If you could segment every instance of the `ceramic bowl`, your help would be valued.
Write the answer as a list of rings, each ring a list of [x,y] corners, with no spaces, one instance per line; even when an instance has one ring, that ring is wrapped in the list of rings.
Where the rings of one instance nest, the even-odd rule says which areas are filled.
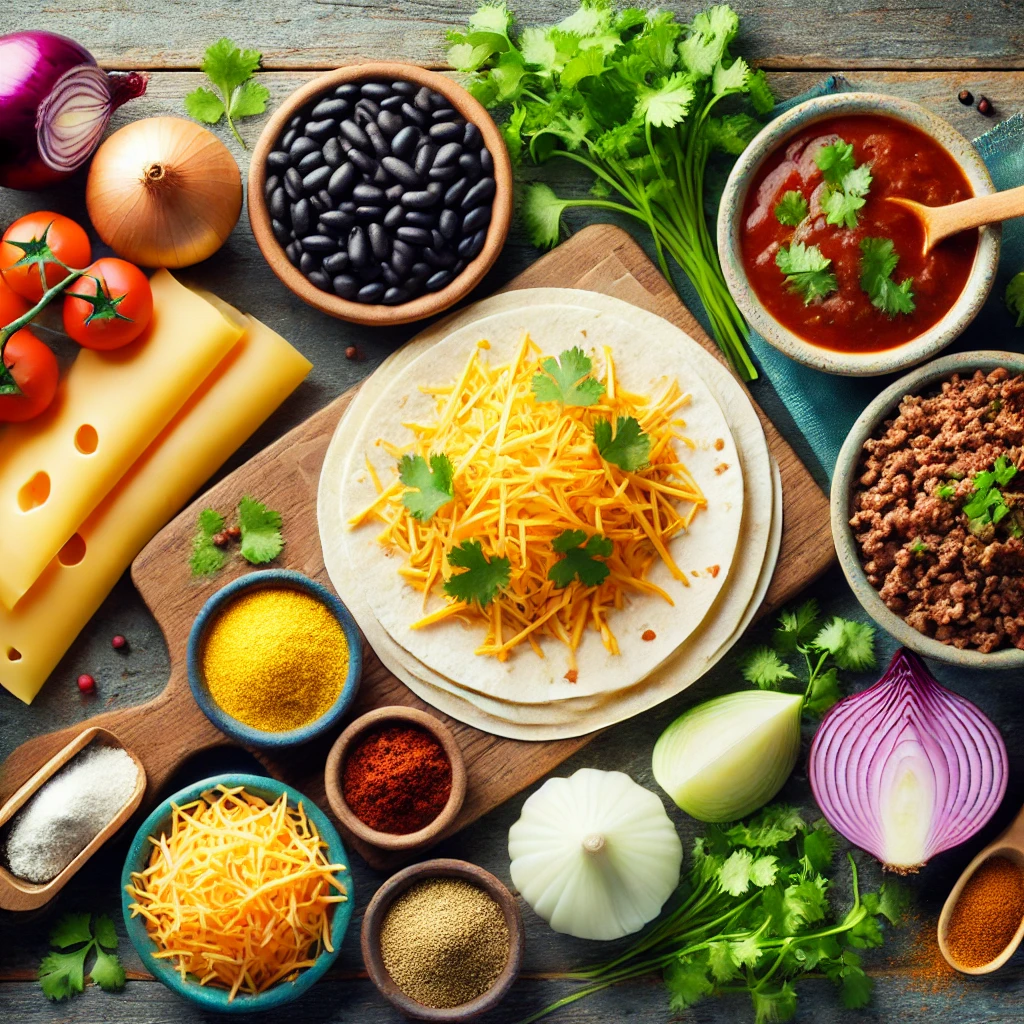
[[[437,842],[452,824],[461,809],[466,793],[466,772],[461,750],[451,730],[436,717],[419,709],[401,706],[374,709],[353,721],[338,738],[331,750],[326,763],[325,784],[330,807],[344,828],[360,839],[381,849],[406,851],[425,848]],[[448,802],[436,818],[420,830],[406,834],[387,833],[373,829],[358,818],[345,801],[341,782],[345,761],[354,744],[369,731],[391,724],[413,725],[428,731],[443,747],[452,767],[452,786]]]
[[[511,161],[500,130],[482,105],[452,79],[410,64],[395,62],[367,62],[340,68],[311,80],[286,98],[265,126],[253,151],[248,183],[248,208],[251,225],[257,244],[274,273],[297,296],[320,311],[341,319],[371,326],[397,325],[423,319],[449,308],[474,289],[497,259],[509,231],[513,202]],[[273,233],[264,188],[267,176],[266,159],[290,119],[315,98],[343,84],[383,79],[411,81],[444,95],[460,115],[477,126],[493,159],[496,191],[489,228],[482,251],[447,287],[395,306],[365,304],[344,299],[315,287],[289,260]]]
[[[179,791],[159,805],[140,827],[130,847],[121,876],[121,905],[127,933],[145,968],[172,991],[207,1011],[238,1014],[270,1010],[282,1007],[300,997],[320,979],[337,959],[352,916],[355,902],[351,873],[347,868],[341,877],[347,888],[349,900],[335,904],[331,926],[332,952],[322,951],[312,966],[301,971],[295,981],[284,981],[257,995],[239,994],[229,1003],[227,990],[201,985],[189,975],[184,981],[170,960],[153,958],[157,948],[147,931],[144,917],[131,915],[130,906],[132,899],[126,890],[133,872],[141,872],[148,864],[152,846],[148,839],[169,828],[173,804],[180,806],[197,799],[205,792],[220,784],[230,787],[244,786],[248,792],[272,802],[284,794],[292,806],[301,802],[307,815],[328,847],[327,855],[333,864],[349,864],[347,852],[336,830],[327,817],[311,800],[285,784],[264,776],[231,773],[211,777]]]
[[[851,493],[857,480],[857,469],[864,442],[876,432],[883,422],[896,414],[900,402],[905,396],[934,390],[954,373],[971,374],[978,369],[987,372],[1003,366],[1013,374],[1024,373],[1024,356],[1018,353],[985,351],[950,355],[936,360],[907,374],[882,392],[864,411],[852,427],[839,453],[831,490],[831,527],[837,554],[845,576],[860,603],[869,616],[903,645],[925,657],[956,666],[983,669],[1024,669],[1024,650],[1013,648],[986,653],[975,650],[961,650],[926,636],[907,624],[905,620],[887,607],[877,591],[868,581],[861,565],[858,548],[849,521]]]
[[[494,1008],[504,998],[520,972],[525,944],[524,926],[516,900],[505,886],[492,874],[470,863],[453,859],[434,859],[416,864],[399,872],[386,881],[376,893],[365,911],[361,931],[361,946],[364,963],[370,978],[384,997],[406,1017],[433,1022],[455,1022],[467,1020]],[[480,887],[501,907],[509,933],[510,945],[509,957],[504,970],[489,990],[470,1002],[454,1008],[438,1009],[428,1007],[409,997],[397,986],[385,968],[380,951],[380,931],[387,914],[395,900],[416,883],[435,878],[453,878],[462,879]]]
[[[187,664],[189,683],[196,702],[214,725],[223,732],[241,743],[255,747],[278,748],[306,742],[326,732],[338,723],[348,710],[358,690],[362,667],[362,641],[360,632],[348,609],[334,593],[301,573],[288,570],[266,570],[248,574],[233,581],[212,596],[202,608],[191,629],[187,649]],[[341,626],[347,640],[349,652],[349,667],[347,677],[339,695],[332,707],[319,718],[301,728],[280,732],[269,732],[256,729],[228,715],[211,697],[204,678],[202,652],[206,633],[227,605],[251,590],[282,587],[290,588],[307,594],[327,606]]]
[[[815,345],[785,327],[765,309],[746,276],[741,255],[742,216],[748,190],[762,163],[790,138],[813,123],[844,114],[879,114],[903,121],[925,132],[945,149],[961,167],[976,196],[995,191],[989,172],[972,144],[944,120],[917,104],[893,96],[862,92],[852,92],[819,97],[798,104],[762,129],[735,163],[723,192],[717,223],[718,250],[728,288],[751,327],[776,348],[797,361],[824,372],[856,376],[872,376],[904,370],[936,355],[958,337],[981,309],[993,285],[998,265],[1001,231],[998,224],[981,228],[974,263],[963,291],[945,316],[917,338],[889,350],[861,353],[839,352]]]

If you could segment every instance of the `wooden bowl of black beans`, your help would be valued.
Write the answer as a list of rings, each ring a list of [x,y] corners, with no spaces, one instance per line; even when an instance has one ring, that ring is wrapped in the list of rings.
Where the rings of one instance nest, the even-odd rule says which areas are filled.
[[[484,107],[451,79],[412,65],[374,61],[342,68],[312,80],[289,97],[266,125],[255,148],[249,175],[248,206],[253,233],[263,254],[279,279],[305,302],[334,317],[370,325],[404,324],[447,309],[473,289],[492,266],[508,234],[512,208],[512,168],[502,135]]]

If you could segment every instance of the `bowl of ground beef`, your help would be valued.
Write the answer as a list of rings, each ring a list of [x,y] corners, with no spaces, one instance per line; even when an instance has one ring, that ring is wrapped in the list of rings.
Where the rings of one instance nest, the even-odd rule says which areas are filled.
[[[853,427],[840,453],[831,493],[832,530],[841,565],[854,592],[869,615],[901,643],[927,657],[961,666],[1024,669],[1024,355],[1001,352],[972,352],[941,358],[901,378],[871,403]]]

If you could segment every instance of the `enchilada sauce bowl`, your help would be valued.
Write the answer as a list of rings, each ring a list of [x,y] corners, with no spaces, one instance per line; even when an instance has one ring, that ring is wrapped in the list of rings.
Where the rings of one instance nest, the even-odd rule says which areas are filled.
[[[734,166],[723,195],[718,224],[718,243],[728,287],[752,327],[788,356],[822,371],[852,375],[874,375],[907,368],[937,353],[957,337],[978,312],[993,284],[998,259],[999,227],[993,226],[954,235],[925,255],[923,230],[912,213],[887,199],[900,196],[931,206],[942,206],[994,191],[988,172],[972,145],[942,120],[916,104],[877,94],[846,93],[809,100],[779,117],[758,134]],[[857,169],[871,172],[870,183],[860,205],[843,224],[828,223],[821,203],[843,186],[827,183],[818,159],[823,149],[840,141],[850,145]],[[900,313],[883,310],[863,277],[867,259],[863,246],[886,246],[891,243],[897,262],[889,274],[893,289],[908,280],[913,300]],[[777,262],[781,250],[795,251],[797,242],[827,258],[825,294],[807,293],[786,276]],[[778,208],[785,195],[797,204],[797,215],[789,217]]]

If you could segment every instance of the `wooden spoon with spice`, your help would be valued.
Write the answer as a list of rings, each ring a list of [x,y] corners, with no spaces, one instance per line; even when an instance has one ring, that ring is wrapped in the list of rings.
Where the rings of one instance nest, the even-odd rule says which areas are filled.
[[[1019,947],[1024,936],[1024,807],[1007,830],[978,854],[963,872],[946,901],[938,921],[938,945],[946,961],[959,972],[972,975],[988,974],[1002,967]]]
[[[921,224],[924,234],[923,252],[926,254],[943,239],[962,231],[1024,215],[1024,185],[1007,190],[971,198],[960,202],[938,207],[931,207],[903,197],[888,196],[888,201],[899,204],[913,214]]]

